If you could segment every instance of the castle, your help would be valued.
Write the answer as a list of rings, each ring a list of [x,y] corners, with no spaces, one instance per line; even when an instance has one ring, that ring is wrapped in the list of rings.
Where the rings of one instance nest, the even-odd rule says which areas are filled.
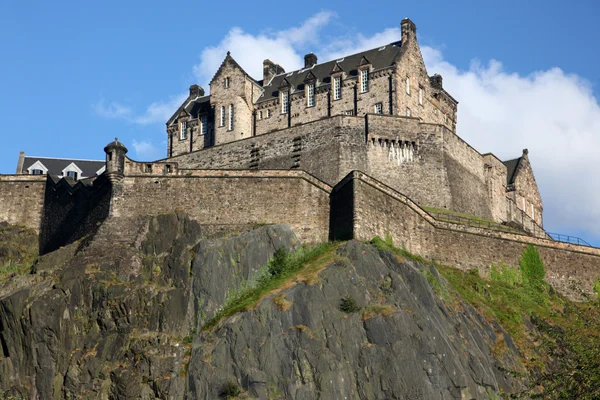
[[[576,276],[585,290],[600,272],[600,249],[556,242],[543,230],[543,206],[526,149],[519,158],[503,161],[490,153],[481,154],[456,134],[458,102],[444,89],[441,75],[428,76],[417,41],[415,24],[409,19],[402,20],[400,41],[320,64],[315,53],[306,54],[304,68],[289,73],[273,61],[264,60],[262,81],[253,79],[228,53],[211,81],[209,96],[199,85],[191,85],[188,97],[166,123],[168,158],[152,162],[137,162],[126,157],[127,148],[116,139],[106,147],[105,169],[99,175],[77,180],[35,175],[21,166],[16,175],[0,175],[0,220],[27,226],[40,231],[40,251],[45,252],[105,229],[116,239],[127,230],[125,221],[138,216],[184,210],[209,232],[234,230],[263,223],[288,223],[305,242],[345,239],[369,240],[376,235],[391,235],[396,242],[423,256],[465,267],[480,267],[500,262],[515,264],[524,246],[537,244],[550,272],[549,280],[564,287]]]

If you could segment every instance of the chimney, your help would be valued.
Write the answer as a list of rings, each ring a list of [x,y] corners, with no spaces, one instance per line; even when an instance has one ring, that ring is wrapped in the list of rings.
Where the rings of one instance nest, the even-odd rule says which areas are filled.
[[[17,167],[16,174],[21,174],[23,173],[24,161],[25,154],[22,150],[20,153],[20,154]]]
[[[441,75],[437,74],[432,75],[434,76],[429,77],[431,87],[435,88],[436,89],[443,89],[443,85],[442,83],[443,79]]]
[[[266,58],[263,62],[263,86],[267,85],[272,78],[274,76],[278,74],[284,73],[286,71],[279,65],[274,63],[270,60]]]
[[[317,57],[314,53],[310,52],[304,56],[305,65],[304,68],[309,68],[317,64]]]
[[[402,41],[403,43],[408,40],[412,38],[416,38],[416,26],[409,18],[405,18],[401,23],[401,29]]]
[[[189,95],[191,98],[204,96],[204,92],[205,93],[203,88],[196,84],[192,85],[191,85],[189,89]]]

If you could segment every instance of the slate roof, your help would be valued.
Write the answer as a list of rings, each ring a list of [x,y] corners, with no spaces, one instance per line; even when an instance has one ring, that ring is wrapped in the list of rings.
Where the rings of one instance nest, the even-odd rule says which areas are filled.
[[[96,176],[96,172],[106,165],[104,160],[87,160],[65,159],[42,157],[25,156],[23,166],[22,173],[27,173],[27,169],[39,160],[48,170],[48,174],[54,176],[62,175],[63,170],[73,162],[78,168],[82,170],[82,176],[78,179]]]
[[[515,159],[509,160],[503,162],[507,169],[507,184],[509,185],[514,183],[514,180],[516,176],[516,172],[520,163],[522,159],[522,157],[520,157]]]
[[[317,88],[331,85],[331,73],[336,63],[345,72],[346,76],[358,76],[358,67],[364,57],[371,64],[373,69],[376,70],[388,67],[392,65],[399,60],[402,52],[401,41],[390,43],[390,44],[337,59],[314,65],[313,67],[280,74],[272,78],[271,82],[265,83],[263,95],[259,98],[258,102],[266,101],[278,97],[279,93],[278,90],[285,78],[293,88],[303,90],[304,81],[309,73],[314,74],[319,82]]]
[[[195,99],[190,100],[189,98],[180,106],[167,122],[167,125],[171,125],[183,109],[193,118],[197,118],[200,113],[209,112],[211,108],[210,103],[210,95],[206,95]]]

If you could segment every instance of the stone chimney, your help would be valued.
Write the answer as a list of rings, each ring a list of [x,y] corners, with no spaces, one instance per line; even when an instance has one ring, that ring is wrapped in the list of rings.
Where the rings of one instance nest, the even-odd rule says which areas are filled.
[[[192,85],[191,85],[189,89],[189,95],[191,98],[200,97],[204,96],[205,92],[203,88],[200,86],[196,84]]]
[[[115,138],[115,141],[108,144],[104,149],[106,156],[106,164],[105,172],[108,176],[110,182],[115,183],[119,181],[124,178],[125,155],[128,151],[126,147]]]
[[[22,151],[21,150],[19,157],[17,168],[16,170],[16,174],[22,174],[23,172],[24,161],[25,153]]]
[[[279,65],[274,63],[270,60],[266,58],[263,62],[263,86],[267,85],[272,78],[274,76],[278,74],[284,73],[286,71]]]
[[[401,23],[401,28],[402,42],[404,42],[410,39],[415,38],[416,38],[416,26],[409,18],[405,18]]]
[[[304,68],[309,68],[317,64],[317,57],[314,53],[310,52],[304,56],[304,59],[305,63]]]
[[[436,89],[443,89],[443,80],[442,76],[438,74],[434,74],[433,76],[429,77],[430,83],[431,86]]]

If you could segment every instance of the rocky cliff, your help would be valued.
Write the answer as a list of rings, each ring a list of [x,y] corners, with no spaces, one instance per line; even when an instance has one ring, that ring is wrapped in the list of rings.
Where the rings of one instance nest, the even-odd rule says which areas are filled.
[[[498,323],[490,322],[452,291],[435,267],[356,241],[329,245],[309,266],[263,294],[243,311],[224,315],[222,310],[233,303],[239,294],[257,284],[257,276],[265,276],[265,266],[280,247],[292,252],[301,246],[295,234],[286,226],[264,226],[231,236],[215,235],[179,213],[131,220],[111,221],[97,235],[40,257],[28,273],[14,274],[0,289],[0,393],[23,398],[58,399],[214,399],[223,396],[270,399],[489,399],[501,392],[512,393],[523,385],[506,371],[520,370],[519,353],[510,337]],[[111,239],[110,231],[120,231],[123,236]]]

